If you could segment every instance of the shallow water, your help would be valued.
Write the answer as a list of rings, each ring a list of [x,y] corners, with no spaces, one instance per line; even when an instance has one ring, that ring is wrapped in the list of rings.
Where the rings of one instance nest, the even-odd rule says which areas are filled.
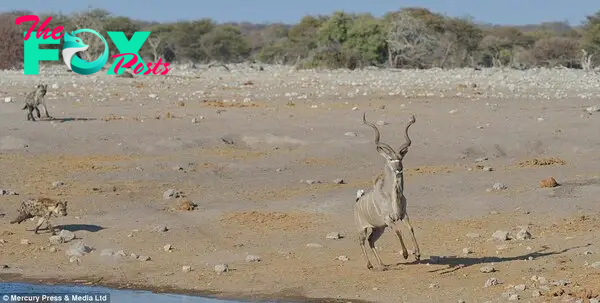
[[[185,295],[171,294],[158,294],[148,291],[126,290],[112,289],[103,287],[99,287],[72,285],[43,285],[37,284],[4,282],[0,284],[0,302],[25,302],[23,301],[11,300],[11,295],[32,296],[32,295],[39,296],[45,295],[59,297],[47,302],[66,302],[63,296],[68,295],[68,302],[74,302],[72,295],[87,295],[89,300],[80,302],[144,303],[242,303],[242,301],[231,301]],[[104,300],[103,295],[107,295],[109,301]]]

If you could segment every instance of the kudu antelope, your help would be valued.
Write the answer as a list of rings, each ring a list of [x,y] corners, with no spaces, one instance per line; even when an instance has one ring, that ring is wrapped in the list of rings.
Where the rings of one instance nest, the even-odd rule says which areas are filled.
[[[382,269],[386,268],[375,249],[375,243],[381,236],[387,227],[393,229],[399,239],[404,259],[408,259],[408,253],[400,231],[399,221],[403,222],[409,230],[414,248],[413,253],[417,261],[420,260],[420,251],[406,209],[407,202],[404,195],[403,160],[411,143],[408,133],[408,129],[416,120],[413,114],[405,129],[405,142],[396,152],[388,144],[380,142],[380,132],[374,124],[367,121],[364,113],[362,123],[371,127],[375,132],[375,143],[376,149],[386,162],[383,173],[375,179],[373,187],[369,191],[358,190],[354,209],[355,222],[359,232],[359,242],[364,256],[366,260],[368,269],[373,269],[365,248],[365,241],[367,240],[370,248]]]

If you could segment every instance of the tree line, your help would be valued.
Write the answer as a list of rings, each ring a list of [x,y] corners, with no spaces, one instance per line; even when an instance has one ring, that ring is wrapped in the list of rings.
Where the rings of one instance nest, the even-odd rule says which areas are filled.
[[[106,31],[123,31],[129,39],[135,31],[152,31],[139,53],[146,61],[157,62],[159,57],[168,62],[191,63],[219,62],[224,63],[255,62],[294,65],[298,68],[360,68],[371,66],[394,68],[409,68],[508,67],[521,69],[560,66],[590,70],[600,62],[600,11],[588,16],[580,26],[572,26],[565,22],[548,22],[540,24],[521,26],[478,24],[469,18],[450,17],[424,8],[412,7],[389,12],[380,18],[367,14],[358,14],[339,11],[327,16],[305,16],[298,24],[217,23],[211,19],[165,23],[135,20],[128,17],[115,15],[103,9],[90,9],[67,15],[62,14],[40,15],[39,26],[47,16],[53,16],[49,27],[62,26],[69,32],[81,28],[92,28],[106,37]],[[14,25],[15,17],[32,14],[26,10],[0,13],[0,35],[4,43],[0,43],[0,69],[19,68],[23,60],[23,34],[32,24]],[[84,43],[89,44],[89,49],[81,55],[85,59],[96,59],[104,49],[100,39],[88,33],[81,33]],[[119,53],[112,41],[108,40],[111,55]],[[57,44],[43,47],[58,48]]]

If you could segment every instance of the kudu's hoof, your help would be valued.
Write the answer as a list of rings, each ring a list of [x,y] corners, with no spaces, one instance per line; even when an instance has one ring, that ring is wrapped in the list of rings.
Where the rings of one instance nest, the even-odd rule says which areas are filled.
[[[366,267],[368,268],[366,269],[373,270],[373,268],[372,264],[369,263],[369,265],[368,263]]]
[[[408,252],[403,252],[402,255],[405,260],[408,259]]]

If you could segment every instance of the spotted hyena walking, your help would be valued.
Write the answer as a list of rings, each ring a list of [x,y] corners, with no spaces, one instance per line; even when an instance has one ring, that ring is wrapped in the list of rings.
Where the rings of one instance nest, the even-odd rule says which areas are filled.
[[[19,224],[28,219],[36,217],[40,217],[35,228],[35,233],[37,234],[39,229],[45,221],[48,230],[55,234],[55,231],[49,222],[50,217],[54,214],[56,217],[61,216],[67,216],[67,202],[59,201],[47,198],[28,199],[22,203],[18,211],[18,215],[14,220],[10,221],[10,225],[15,223]]]
[[[46,118],[51,118],[47,110],[45,100],[45,96],[47,92],[47,85],[40,84],[36,86],[35,90],[26,94],[25,99],[25,104],[22,110],[28,110],[27,117],[27,121],[36,121],[33,115],[33,111],[35,110],[38,118],[41,118],[40,111],[38,107],[41,103],[43,106]]]

